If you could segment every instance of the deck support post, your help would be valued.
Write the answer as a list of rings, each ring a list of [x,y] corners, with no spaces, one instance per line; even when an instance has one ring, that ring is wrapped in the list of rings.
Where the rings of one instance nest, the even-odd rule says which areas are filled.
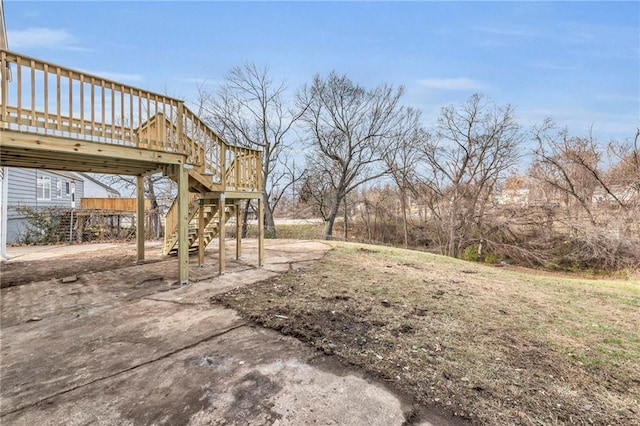
[[[235,208],[236,218],[236,260],[239,260],[241,256],[242,232],[242,221],[241,223],[242,217],[241,200],[236,200],[234,208]]]
[[[264,261],[264,213],[263,198],[261,197],[257,199],[258,203],[258,266],[262,268]]]
[[[141,175],[136,177],[137,208],[136,211],[136,226],[137,248],[137,262],[143,262],[145,259],[145,246],[144,248],[145,240],[145,216],[144,212],[145,208],[144,189],[144,176]]]
[[[225,274],[225,256],[226,224],[226,211],[225,194],[221,192],[219,199],[219,233],[218,231],[219,239],[219,271],[220,275]]]
[[[189,272],[189,261],[188,230],[189,217],[188,208],[188,172],[183,165],[179,165],[177,174],[178,186],[178,252],[179,272],[178,276],[180,285],[184,285],[188,284]]]
[[[201,199],[199,202],[198,228],[198,266],[204,266],[205,246],[204,238],[205,224],[204,216],[205,204],[205,200]]]

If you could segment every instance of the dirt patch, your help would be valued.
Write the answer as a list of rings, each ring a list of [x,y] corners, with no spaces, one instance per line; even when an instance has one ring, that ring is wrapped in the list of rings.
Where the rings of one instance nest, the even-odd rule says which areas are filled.
[[[476,265],[419,252],[336,243],[336,249],[321,261],[304,270],[293,271],[255,285],[214,297],[212,301],[237,309],[245,316],[265,326],[296,337],[329,354],[334,354],[380,378],[427,408],[435,406],[459,418],[481,424],[634,424],[640,422],[640,321],[640,282],[578,280],[536,276]]]
[[[44,256],[40,259],[34,259],[38,254],[26,256],[27,261],[17,257],[9,261],[0,262],[0,273],[2,277],[0,281],[0,286],[4,288],[28,283],[53,279],[61,279],[79,274],[115,270],[131,266],[136,264],[136,247],[131,244],[120,244],[114,247],[109,247],[93,250],[91,245],[86,246],[86,251],[66,255]],[[160,245],[154,244],[147,254],[145,263],[152,263],[168,259],[160,254]],[[64,252],[65,247],[60,245],[60,250]],[[55,250],[56,247],[49,247],[50,251]],[[82,246],[69,246],[77,249]]]

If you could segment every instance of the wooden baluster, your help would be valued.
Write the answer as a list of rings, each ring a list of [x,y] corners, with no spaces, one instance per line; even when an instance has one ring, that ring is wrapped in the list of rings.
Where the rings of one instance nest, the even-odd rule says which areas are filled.
[[[106,110],[105,105],[106,100],[105,99],[105,81],[101,79],[101,135],[104,139],[106,136],[106,121],[105,114]]]
[[[7,123],[7,105],[9,82],[8,82],[7,59],[7,55],[5,51],[0,51],[0,72],[1,82],[0,80],[1,87],[0,89],[2,93],[2,101],[0,105],[0,116],[3,123]]]
[[[219,140],[220,150],[220,158],[221,156],[220,162],[221,178],[222,190],[226,192],[226,171],[227,167],[226,166],[227,148],[226,143],[223,142]]]
[[[146,108],[147,133],[147,148],[148,150],[151,146],[151,103],[149,95],[147,95],[146,98],[147,103]]]
[[[120,96],[121,100],[120,105],[120,119],[121,123],[120,130],[120,139],[125,143],[123,144],[128,145],[125,136],[125,86],[121,84],[120,89]]]
[[[162,138],[162,145],[161,150],[166,152],[167,151],[167,144],[173,129],[172,128],[173,123],[169,120],[168,119],[166,112],[167,99],[164,96],[162,99],[162,113],[165,120],[166,121],[164,122],[169,124],[169,128],[162,132],[163,133]]]
[[[177,149],[179,153],[185,153],[185,150],[183,148],[183,129],[184,107],[183,102],[179,102],[177,107],[176,126],[176,139]]]
[[[115,84],[112,82],[110,86],[111,96],[111,129],[110,131],[111,135],[111,139],[115,144],[115,119],[116,115],[115,102]]]
[[[235,170],[235,189],[236,191],[240,189],[241,180],[241,170],[242,154],[242,150],[238,151],[236,147],[234,160]]]
[[[68,81],[69,89],[68,87],[69,94],[68,92],[69,98],[69,121],[68,126],[69,136],[71,136],[73,129],[72,129],[73,107],[73,75],[72,71],[69,71],[68,76]]]
[[[85,78],[84,74],[80,74],[80,133],[84,135],[85,129],[85,124],[84,103],[85,83],[84,78]]]
[[[92,137],[94,136],[95,132],[96,125],[95,120],[95,78],[91,76],[91,81],[90,85],[91,89],[90,98],[90,108],[91,114],[90,112],[91,120],[91,128],[90,132]]]
[[[56,67],[56,128],[59,132],[61,129],[61,71],[60,67]]]
[[[130,130],[129,138],[134,144],[134,146],[137,142],[134,138],[134,131],[133,133],[134,127],[134,92],[132,87],[130,87],[129,90],[129,132]]]
[[[160,118],[157,114],[158,110],[158,99],[157,95],[153,95],[153,106],[154,104],[153,114],[151,110],[149,112],[150,120],[152,116],[156,124],[155,125],[155,132],[153,138],[153,144],[149,149],[157,150],[158,141],[159,141],[161,137],[161,133],[164,133],[164,128],[166,124],[165,122],[160,122]]]
[[[22,73],[21,58],[17,56],[17,73],[16,71],[17,77],[17,124],[19,125],[21,124],[22,112]]]
[[[49,126],[49,84],[48,86],[49,78],[49,69],[48,64],[44,64],[44,83],[43,87],[44,95],[44,125],[45,133]]]
[[[30,111],[31,117],[31,126],[34,127],[36,126],[36,122],[35,89],[36,82],[35,73],[36,72],[35,65],[35,61],[31,60],[30,64],[31,76],[31,113]]]
[[[138,120],[139,124],[138,125],[139,131],[143,129],[142,128],[144,122],[142,118],[142,95],[141,90],[138,90]],[[138,147],[140,147],[141,139],[142,139],[140,135],[139,134],[138,141]],[[147,123],[147,127],[148,129],[148,125]]]

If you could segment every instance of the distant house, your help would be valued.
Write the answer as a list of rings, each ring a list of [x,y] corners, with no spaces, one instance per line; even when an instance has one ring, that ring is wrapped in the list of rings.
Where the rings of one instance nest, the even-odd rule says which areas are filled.
[[[620,203],[629,206],[640,201],[640,191],[632,186],[616,185],[611,185],[608,192],[603,188],[599,187],[594,190],[592,197],[592,202],[599,205],[603,205],[616,206]]]
[[[103,183],[89,175],[84,173],[77,173],[84,181],[84,192],[83,197],[90,198],[113,198],[121,196],[120,192]]]
[[[496,203],[500,205],[525,207],[529,206],[531,201],[530,198],[531,192],[529,188],[506,188],[494,195],[494,199]]]
[[[115,190],[85,174],[59,171],[17,168],[5,168],[5,175],[7,192],[6,196],[7,204],[7,210],[6,239],[7,243],[13,243],[20,242],[26,226],[26,210],[34,210],[53,207],[64,209],[74,209],[80,207],[80,199],[86,196],[97,197],[116,197],[120,194]]]

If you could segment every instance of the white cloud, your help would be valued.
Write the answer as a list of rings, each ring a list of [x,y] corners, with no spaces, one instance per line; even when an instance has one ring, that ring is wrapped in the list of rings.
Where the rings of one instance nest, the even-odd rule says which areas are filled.
[[[23,30],[7,30],[7,38],[11,49],[50,48],[55,48],[71,50],[89,50],[89,49],[78,46],[76,38],[66,30],[62,29],[40,28],[31,28]]]
[[[476,90],[483,89],[484,85],[477,81],[466,77],[461,77],[457,78],[440,78],[422,79],[418,81],[419,85],[425,88],[439,90]]]

